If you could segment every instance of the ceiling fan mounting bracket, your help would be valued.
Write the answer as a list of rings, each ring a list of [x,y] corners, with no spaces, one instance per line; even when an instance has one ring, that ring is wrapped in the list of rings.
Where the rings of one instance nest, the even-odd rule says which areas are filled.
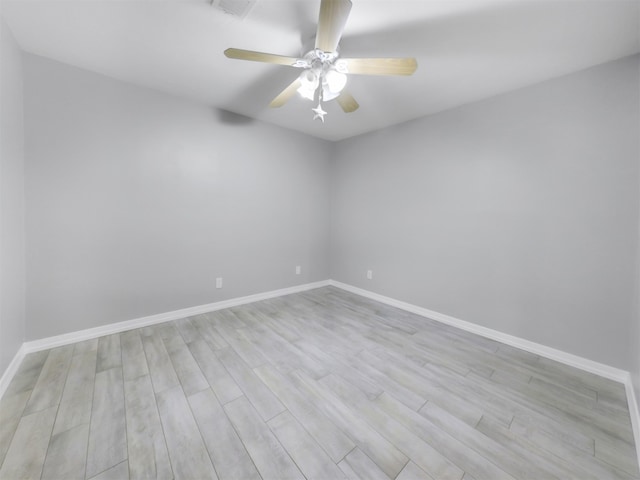
[[[312,69],[318,72],[325,70],[334,65],[339,56],[338,52],[325,52],[319,49],[312,49],[303,55],[303,57],[297,60],[293,65],[294,67]]]

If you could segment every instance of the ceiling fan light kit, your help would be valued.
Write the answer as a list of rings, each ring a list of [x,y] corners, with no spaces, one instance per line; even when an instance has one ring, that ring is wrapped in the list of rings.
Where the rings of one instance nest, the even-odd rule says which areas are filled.
[[[307,53],[300,62],[301,66],[304,70],[299,77],[301,84],[297,91],[304,98],[312,101],[315,100],[317,95],[324,101],[329,101],[337,98],[347,83],[347,76],[344,72],[344,66],[341,70],[333,63],[337,57],[337,52],[329,53],[316,49]]]
[[[412,75],[418,66],[415,58],[339,58],[338,45],[352,5],[350,0],[321,0],[320,10],[314,49],[308,52],[301,58],[290,57],[246,50],[230,48],[224,52],[228,58],[261,62],[288,66],[303,69],[299,77],[283,90],[269,105],[274,108],[281,107],[297,92],[302,98],[318,102],[317,107],[313,108],[314,118],[323,121],[327,112],[322,109],[322,103],[335,99],[346,114],[359,109],[357,101],[345,90],[348,74],[375,75]]]

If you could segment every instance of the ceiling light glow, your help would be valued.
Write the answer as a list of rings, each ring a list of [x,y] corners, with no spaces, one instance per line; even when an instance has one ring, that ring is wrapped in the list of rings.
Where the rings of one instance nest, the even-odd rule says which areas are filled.
[[[299,78],[301,85],[297,90],[300,95],[304,98],[312,101],[314,100],[315,92],[317,88],[319,83],[319,79],[317,75],[314,71],[310,70],[306,70],[302,72]]]
[[[330,92],[338,94],[343,90],[347,82],[347,76],[343,73],[341,73],[333,69],[329,69],[323,78],[326,80],[326,84]]]

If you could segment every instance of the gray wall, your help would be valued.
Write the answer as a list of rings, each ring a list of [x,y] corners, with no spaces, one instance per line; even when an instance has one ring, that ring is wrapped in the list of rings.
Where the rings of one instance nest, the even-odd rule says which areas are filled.
[[[23,90],[21,53],[8,27],[0,17],[0,186],[0,375],[4,372],[24,340],[25,330],[25,258],[23,121]]]
[[[635,325],[632,331],[631,340],[631,351],[634,352],[630,369],[634,386],[637,405],[638,410],[640,411],[640,313],[636,317]],[[640,451],[640,447],[636,448]]]
[[[636,310],[630,337],[632,357],[629,369],[632,377],[632,381],[635,388],[635,393],[638,411],[640,411],[640,227],[638,230],[638,248],[636,260],[636,282],[635,286],[636,298]],[[640,445],[636,445],[637,449],[640,456]],[[637,138],[640,143],[640,131]],[[637,68],[640,72],[640,63]],[[640,177],[639,179],[639,189],[640,187]],[[637,160],[640,162],[640,158]]]
[[[630,58],[333,145],[27,54],[24,59],[27,174],[28,340],[330,277],[615,366],[632,370],[640,386],[640,319],[637,308],[638,226],[639,218],[638,57]],[[20,342],[23,321],[12,323],[11,343],[9,359]],[[216,276],[225,277],[225,288],[213,289]],[[294,265],[303,265],[303,276],[294,276]],[[366,269],[374,269],[374,280],[365,280]],[[3,101],[3,140],[7,110]],[[17,101],[11,119],[19,118]],[[7,142],[3,141],[3,168]]]
[[[634,56],[443,113],[341,142],[336,147],[332,171],[331,278],[626,370],[632,363],[631,327],[636,315],[635,274],[638,238],[639,144],[639,56]],[[374,280],[365,279],[366,269],[373,269]]]
[[[328,143],[268,125],[201,106],[32,55],[24,55],[25,88],[27,235],[27,340],[34,339],[328,278]],[[215,290],[215,277],[224,277],[224,288]],[[295,275],[295,265],[302,265],[302,275]]]

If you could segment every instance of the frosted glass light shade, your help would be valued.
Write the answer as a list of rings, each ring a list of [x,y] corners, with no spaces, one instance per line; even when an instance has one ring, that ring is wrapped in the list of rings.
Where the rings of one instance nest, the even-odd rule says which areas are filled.
[[[329,91],[334,94],[339,94],[344,88],[346,84],[347,80],[347,76],[331,68],[325,75],[326,84]]]
[[[301,84],[297,91],[302,97],[314,101],[315,92],[318,86],[319,82],[319,78],[313,71],[309,70],[305,70],[299,77]]]
[[[340,95],[340,93],[338,92],[331,92],[326,82],[323,83],[322,100],[325,101],[329,101],[334,99]]]
[[[346,75],[332,68],[325,72],[318,72],[311,69],[306,70],[302,72],[299,78],[301,84],[297,91],[303,98],[314,101],[316,91],[321,84],[322,88],[322,101],[328,101],[334,99],[338,96],[345,86],[347,81]]]

